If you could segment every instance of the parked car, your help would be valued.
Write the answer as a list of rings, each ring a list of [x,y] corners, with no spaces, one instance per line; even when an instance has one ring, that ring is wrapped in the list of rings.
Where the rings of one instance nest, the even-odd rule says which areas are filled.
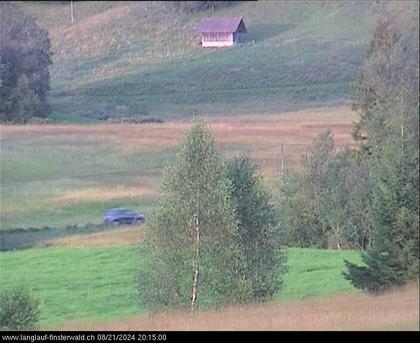
[[[135,224],[142,223],[145,221],[145,217],[143,215],[139,215],[133,211],[123,208],[114,208],[106,211],[103,217],[104,224],[109,225]]]

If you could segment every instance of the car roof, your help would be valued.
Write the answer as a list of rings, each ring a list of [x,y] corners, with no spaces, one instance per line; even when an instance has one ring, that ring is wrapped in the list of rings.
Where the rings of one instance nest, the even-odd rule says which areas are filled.
[[[126,209],[108,209],[104,214],[105,217],[111,216],[126,215],[135,216],[140,218],[144,218],[144,215],[140,214],[140,215],[133,211]]]
[[[112,212],[133,212],[133,211],[123,208],[112,208],[114,209],[109,209],[106,211],[107,213]]]

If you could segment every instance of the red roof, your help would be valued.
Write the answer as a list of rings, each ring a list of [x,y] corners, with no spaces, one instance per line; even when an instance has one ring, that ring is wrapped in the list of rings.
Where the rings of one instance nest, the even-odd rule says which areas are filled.
[[[209,17],[203,19],[200,23],[197,30],[200,33],[211,33],[215,32],[224,33],[230,33],[238,31],[241,32],[246,32],[246,28],[242,17]]]

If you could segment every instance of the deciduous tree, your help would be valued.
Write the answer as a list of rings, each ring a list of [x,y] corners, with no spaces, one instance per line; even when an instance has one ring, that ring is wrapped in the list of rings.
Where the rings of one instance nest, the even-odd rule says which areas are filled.
[[[285,269],[285,255],[282,246],[285,242],[276,211],[271,202],[269,193],[265,191],[260,178],[257,173],[257,168],[246,155],[230,160],[227,164],[227,178],[230,184],[232,202],[239,229],[238,243],[244,257],[244,262],[242,271],[246,285],[246,291],[242,295],[244,301],[261,301],[269,299],[279,290],[281,283],[281,277]]]
[[[0,2],[0,9],[0,121],[9,122],[25,122],[34,116],[45,117],[51,112],[47,100],[47,93],[49,89],[49,74],[48,67],[51,63],[50,43],[47,32],[39,27],[33,18],[25,14],[18,5],[8,2]]]
[[[145,242],[149,257],[140,269],[138,276],[138,289],[141,302],[153,309],[165,307],[189,308],[193,311],[199,306],[204,306],[240,301],[244,283],[241,272],[243,259],[238,243],[238,228],[230,199],[230,192],[226,179],[223,161],[216,151],[213,137],[204,123],[194,123],[180,145],[175,162],[166,169],[157,208],[147,226],[145,236]]]

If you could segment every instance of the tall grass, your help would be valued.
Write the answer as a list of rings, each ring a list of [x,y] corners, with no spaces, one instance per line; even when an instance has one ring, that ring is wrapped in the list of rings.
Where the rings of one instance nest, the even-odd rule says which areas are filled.
[[[218,331],[323,331],[376,330],[380,331],[391,330],[408,330],[419,331],[418,285],[413,284],[408,287],[375,297],[362,294],[346,294],[320,298],[260,305],[240,306],[231,307],[217,311],[209,311],[195,314],[194,317],[185,313],[161,313],[147,317],[141,316],[134,316],[130,318],[103,322],[87,322],[73,321],[55,327],[62,330],[100,330],[175,331],[183,330]]]

